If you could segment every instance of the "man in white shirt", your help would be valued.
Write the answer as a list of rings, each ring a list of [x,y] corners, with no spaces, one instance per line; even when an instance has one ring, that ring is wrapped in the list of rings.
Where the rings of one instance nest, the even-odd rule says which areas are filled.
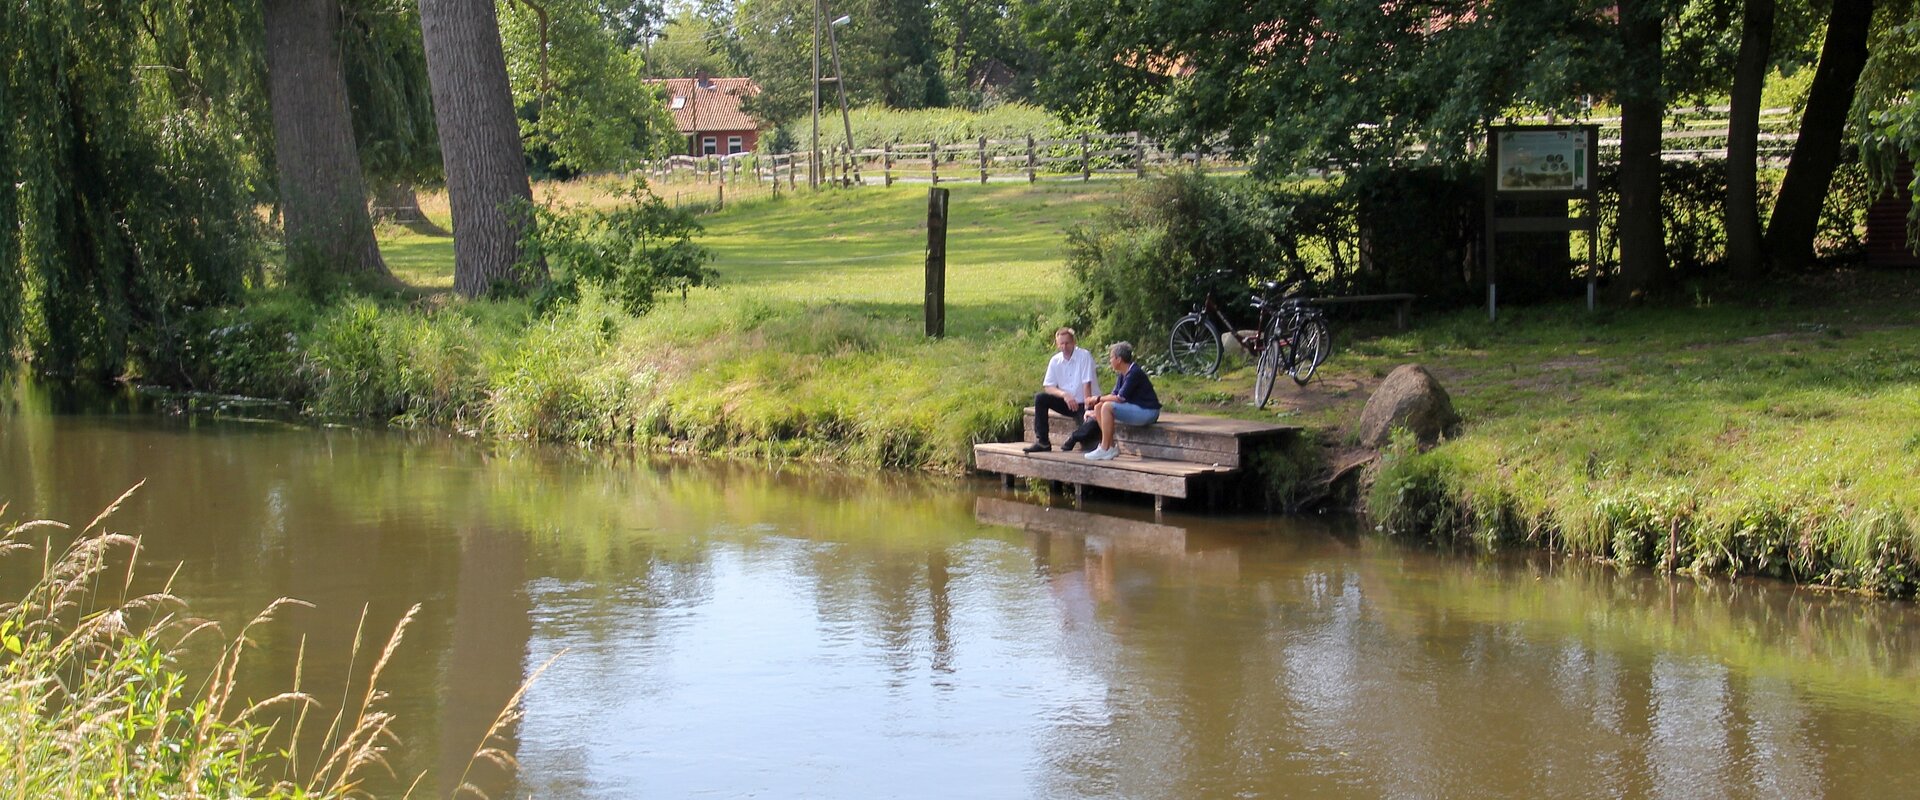
[[[1086,400],[1100,395],[1093,358],[1087,350],[1077,347],[1077,338],[1073,329],[1064,327],[1056,331],[1055,340],[1058,350],[1048,362],[1042,389],[1034,398],[1035,418],[1035,442],[1025,448],[1025,452],[1044,452],[1052,449],[1049,436],[1048,412],[1053,411],[1071,419],[1077,424],[1083,420]],[[1071,451],[1073,444],[1070,440],[1063,449]]]

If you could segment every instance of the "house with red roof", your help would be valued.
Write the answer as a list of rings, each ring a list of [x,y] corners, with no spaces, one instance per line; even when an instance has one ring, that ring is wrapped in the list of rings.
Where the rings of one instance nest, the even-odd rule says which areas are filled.
[[[687,140],[680,152],[690,155],[727,155],[753,151],[757,144],[760,125],[742,109],[742,101],[759,93],[758,85],[750,78],[721,78],[699,76],[691,78],[654,79],[647,82],[663,87],[666,102],[677,129]]]

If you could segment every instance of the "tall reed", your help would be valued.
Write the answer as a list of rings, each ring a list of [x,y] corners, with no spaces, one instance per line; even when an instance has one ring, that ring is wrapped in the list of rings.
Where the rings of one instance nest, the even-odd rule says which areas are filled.
[[[186,604],[172,592],[172,575],[156,591],[134,594],[140,539],[107,530],[104,523],[141,487],[136,484],[76,534],[64,523],[42,519],[12,526],[0,538],[0,557],[40,556],[39,577],[15,599],[0,605],[0,796],[26,798],[296,797],[335,798],[366,796],[365,778],[388,767],[385,755],[398,744],[380,680],[420,607],[410,609],[384,639],[357,695],[344,695],[318,739],[304,734],[310,718],[325,718],[324,704],[301,685],[305,650],[303,642],[292,688],[248,705],[235,692],[254,628],[269,624],[284,606],[307,604],[287,597],[272,602],[229,638],[219,639],[210,666],[194,669],[183,665],[186,648],[198,639],[221,636],[218,625],[188,616]],[[472,758],[511,765],[497,744],[522,695],[517,693]],[[362,663],[368,620],[363,609],[350,663]]]

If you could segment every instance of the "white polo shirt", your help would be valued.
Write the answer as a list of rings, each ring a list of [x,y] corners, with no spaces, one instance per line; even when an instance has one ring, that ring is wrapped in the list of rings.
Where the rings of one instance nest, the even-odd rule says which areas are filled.
[[[1048,364],[1043,386],[1060,388],[1076,401],[1084,403],[1087,398],[1083,394],[1084,387],[1091,382],[1095,396],[1099,396],[1100,390],[1092,355],[1086,349],[1076,347],[1070,359],[1056,351]]]

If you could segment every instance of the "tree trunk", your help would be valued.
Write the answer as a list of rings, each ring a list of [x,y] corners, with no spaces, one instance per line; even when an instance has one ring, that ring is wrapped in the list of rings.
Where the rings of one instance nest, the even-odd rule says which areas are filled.
[[[425,52],[454,229],[456,292],[472,298],[500,285],[520,290],[546,282],[548,272],[542,259],[519,265],[520,241],[529,223],[532,197],[502,50],[493,0],[421,0],[420,6]]]
[[[1644,292],[1664,270],[1665,261],[1660,179],[1661,133],[1665,105],[1661,97],[1662,17],[1658,1],[1635,0],[1619,3],[1621,44],[1625,59],[1620,88],[1622,126],[1619,177],[1620,206],[1617,214],[1622,273],[1611,289],[1617,298],[1630,299]]]
[[[340,15],[338,0],[267,0],[263,8],[274,146],[285,241],[287,274],[295,281],[327,281],[337,275],[353,281],[393,281],[380,253],[367,208],[367,193],[355,147],[350,110],[338,42]]]
[[[1839,158],[1846,120],[1867,55],[1867,45],[1874,0],[1834,0],[1819,63],[1811,85],[1799,133],[1766,233],[1766,245],[1773,263],[1798,266],[1811,262],[1820,213]]]
[[[1775,0],[1746,0],[1743,11],[1741,43],[1736,63],[1730,104],[1727,191],[1725,206],[1728,262],[1734,275],[1746,282],[1756,279],[1765,267],[1761,254],[1761,231],[1758,212],[1757,161],[1760,104],[1769,61],[1775,14]]]

